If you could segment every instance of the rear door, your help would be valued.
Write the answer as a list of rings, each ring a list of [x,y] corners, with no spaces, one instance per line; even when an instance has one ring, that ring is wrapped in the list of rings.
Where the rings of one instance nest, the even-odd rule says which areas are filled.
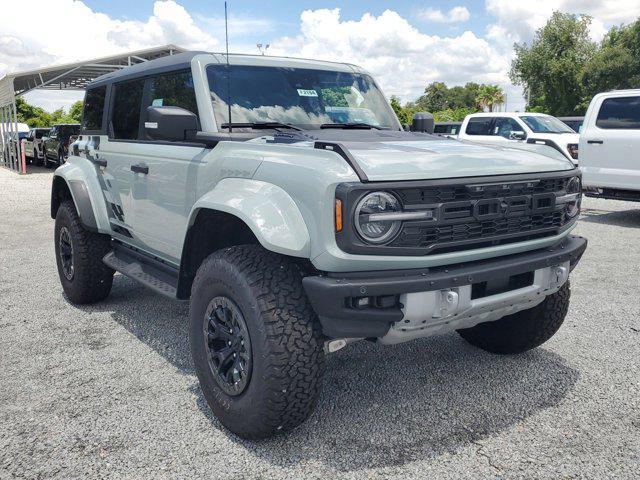
[[[107,123],[107,135],[101,138],[99,145],[99,161],[102,165],[99,171],[100,179],[104,194],[107,210],[109,214],[114,237],[124,242],[140,248],[144,247],[144,243],[136,233],[133,201],[134,183],[138,180],[130,168],[135,161],[135,153],[140,131],[140,115],[144,90],[145,78],[119,82],[112,85],[108,102],[110,106]]]
[[[640,131],[640,95],[633,95],[623,92],[614,95],[605,97],[598,100],[585,122],[580,141],[580,160],[584,173],[584,181],[586,185],[636,190],[640,190]]]

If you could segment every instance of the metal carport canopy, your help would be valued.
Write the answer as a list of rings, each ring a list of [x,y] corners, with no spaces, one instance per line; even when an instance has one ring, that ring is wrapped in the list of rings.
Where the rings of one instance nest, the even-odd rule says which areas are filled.
[[[130,52],[78,62],[41,68],[22,72],[10,73],[0,80],[0,136],[2,151],[0,165],[20,171],[20,161],[21,155],[19,142],[12,148],[8,141],[8,136],[12,134],[17,135],[17,117],[15,105],[15,98],[35,89],[62,90],[83,90],[91,81],[100,76],[126,67],[135,64],[185,51],[185,49],[171,44],[163,46]]]

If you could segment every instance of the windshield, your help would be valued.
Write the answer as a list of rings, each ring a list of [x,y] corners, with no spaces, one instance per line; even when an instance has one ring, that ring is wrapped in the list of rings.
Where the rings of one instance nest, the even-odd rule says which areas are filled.
[[[275,122],[292,125],[305,129],[317,129],[326,124],[367,124],[379,127],[399,130],[400,126],[385,98],[369,76],[360,74],[308,69],[250,66],[212,65],[206,68],[216,122],[219,126],[229,123],[227,101],[229,94],[226,85],[230,85],[231,120],[232,124]]]
[[[550,116],[522,116],[521,118],[534,133],[575,133],[573,130],[557,118]]]

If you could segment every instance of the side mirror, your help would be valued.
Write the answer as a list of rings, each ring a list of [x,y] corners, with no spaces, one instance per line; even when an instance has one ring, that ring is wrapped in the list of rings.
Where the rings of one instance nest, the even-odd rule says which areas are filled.
[[[147,121],[145,121],[145,131],[148,137],[154,140],[183,141],[187,139],[188,132],[196,132],[198,129],[198,118],[194,113],[180,107],[170,106],[151,106],[147,108]]]
[[[509,139],[514,140],[526,140],[527,136],[525,132],[523,131],[511,131],[509,135]]]
[[[414,114],[412,122],[411,131],[418,132],[425,132],[430,134],[434,134],[435,123],[433,115],[427,112],[418,112]]]

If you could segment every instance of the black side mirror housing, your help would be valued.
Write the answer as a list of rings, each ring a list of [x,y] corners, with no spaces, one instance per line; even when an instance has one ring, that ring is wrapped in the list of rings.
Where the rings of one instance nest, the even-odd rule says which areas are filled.
[[[194,113],[180,107],[170,106],[151,106],[147,108],[147,121],[145,121],[145,132],[149,138],[155,140],[178,141],[185,141],[188,137],[198,130],[198,118]]]
[[[428,112],[418,112],[414,114],[411,127],[411,131],[418,132],[423,132],[427,133],[432,134],[434,133],[435,123],[434,118],[432,114]]]

